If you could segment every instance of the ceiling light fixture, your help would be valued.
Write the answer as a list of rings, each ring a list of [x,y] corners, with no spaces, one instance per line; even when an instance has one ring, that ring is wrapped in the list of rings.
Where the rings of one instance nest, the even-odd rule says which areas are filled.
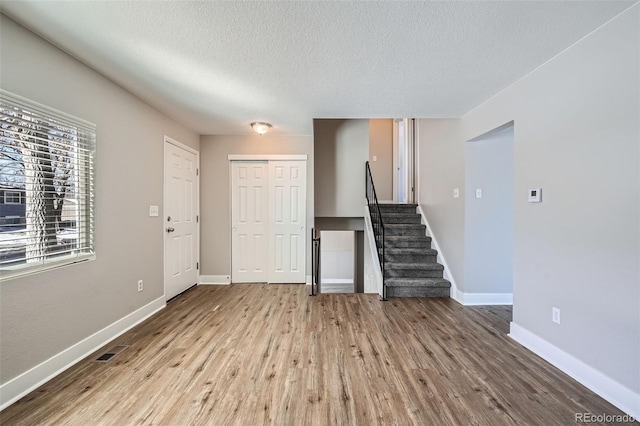
[[[270,123],[264,122],[252,122],[250,125],[253,130],[260,135],[266,134],[270,130],[272,126]]]

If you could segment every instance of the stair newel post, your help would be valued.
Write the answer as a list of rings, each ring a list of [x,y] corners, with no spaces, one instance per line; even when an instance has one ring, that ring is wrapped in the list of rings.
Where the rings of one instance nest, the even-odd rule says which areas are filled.
[[[315,296],[315,288],[314,290],[315,284],[315,231],[313,227],[311,230],[311,273],[312,271],[311,278],[311,292],[310,296]]]
[[[320,241],[319,230],[317,234],[314,227],[311,231],[311,253],[312,257],[311,262],[312,262],[311,279],[311,292],[310,296],[314,296],[320,292],[319,286],[319,282],[320,256]]]
[[[317,261],[315,274],[316,280],[316,292],[319,293],[322,291],[319,272],[320,272],[321,264],[321,241],[320,234],[319,232],[316,238],[316,243]]]

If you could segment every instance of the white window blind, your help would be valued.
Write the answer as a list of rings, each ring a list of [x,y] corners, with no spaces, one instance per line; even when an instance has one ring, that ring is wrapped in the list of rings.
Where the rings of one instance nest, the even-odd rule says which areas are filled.
[[[6,197],[0,200],[0,280],[93,258],[95,252],[94,229],[94,163],[96,136],[95,125],[0,89],[0,190],[10,194],[10,200],[21,199],[21,203],[5,203]]]

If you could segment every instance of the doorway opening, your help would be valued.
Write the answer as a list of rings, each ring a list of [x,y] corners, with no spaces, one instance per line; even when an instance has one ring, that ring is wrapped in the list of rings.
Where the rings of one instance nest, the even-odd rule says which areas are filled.
[[[322,268],[320,270],[320,285],[323,293],[355,293],[355,231],[320,231],[320,237],[322,242],[321,249]]]
[[[404,118],[393,120],[393,164],[394,174],[393,197],[394,203],[403,204],[415,202],[416,184],[415,173],[416,127],[416,123],[415,119]]]

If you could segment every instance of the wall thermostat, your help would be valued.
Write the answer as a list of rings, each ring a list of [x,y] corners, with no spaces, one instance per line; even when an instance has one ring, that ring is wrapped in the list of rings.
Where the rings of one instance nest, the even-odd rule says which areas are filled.
[[[528,196],[528,201],[531,203],[537,203],[541,202],[541,191],[540,187],[535,189],[529,189]]]

